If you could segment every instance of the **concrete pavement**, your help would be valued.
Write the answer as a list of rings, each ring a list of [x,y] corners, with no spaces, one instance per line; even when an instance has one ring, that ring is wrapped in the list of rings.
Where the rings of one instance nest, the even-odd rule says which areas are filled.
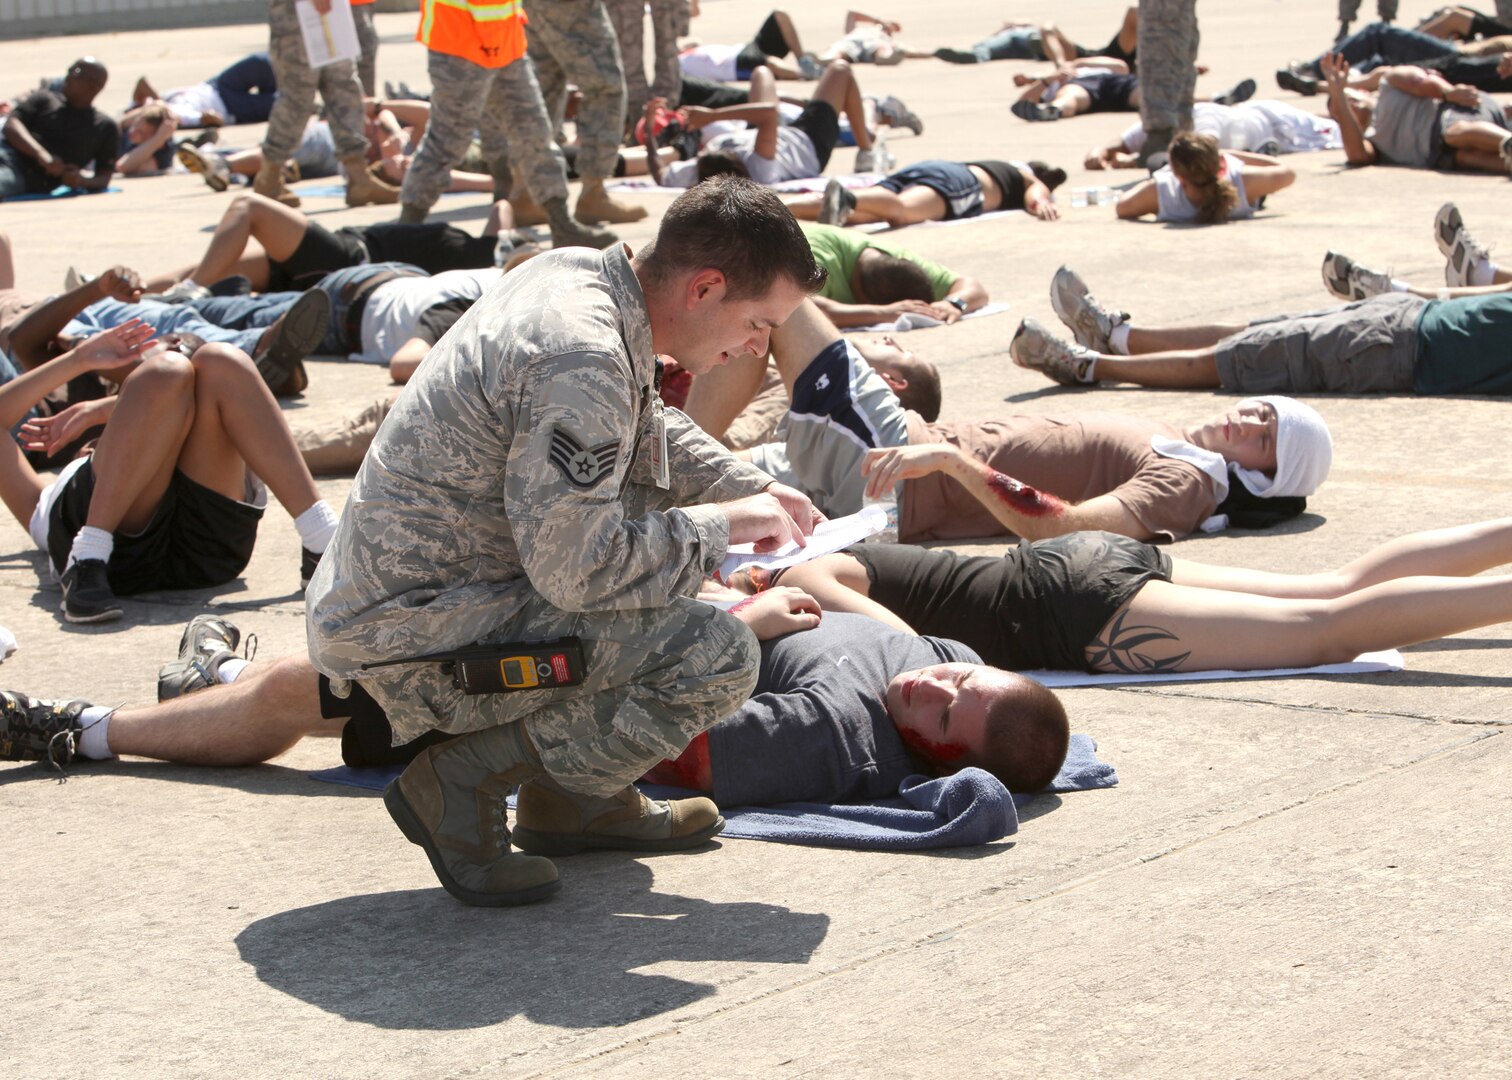
[[[63,785],[32,765],[0,766],[0,919],[1,1071],[8,1076],[816,1075],[1383,1076],[1507,1076],[1511,901],[1507,648],[1510,625],[1409,649],[1403,674],[1064,691],[1074,730],[1090,732],[1122,781],[1115,789],[1038,799],[1010,840],[980,849],[900,857],[732,841],[693,856],[564,858],[561,896],[521,911],[471,911],[451,901],[372,796],[307,779],[339,758],[334,743],[310,740],[268,767],[216,771],[137,761],[80,766]],[[1114,222],[1111,208],[1068,209],[1055,225],[1013,217],[966,227],[912,229],[897,239],[986,283],[1012,314],[909,335],[907,344],[941,364],[948,418],[1108,408],[1186,421],[1219,409],[1224,395],[1123,389],[1067,392],[1009,364],[1005,344],[1023,314],[1054,324],[1046,285],[1061,262],[1078,267],[1099,297],[1149,322],[1242,322],[1251,315],[1326,306],[1317,267],[1329,246],[1418,282],[1442,280],[1429,228],[1435,208],[1452,197],[1484,241],[1505,235],[1508,179],[1384,169],[1344,172],[1340,152],[1290,157],[1300,176],[1255,222],[1203,229]],[[1323,570],[1403,531],[1505,515],[1511,490],[1506,401],[1317,398],[1337,440],[1334,473],[1300,520],[1273,532],[1220,534],[1175,545],[1179,556],[1277,570]],[[109,703],[146,701],[186,619],[209,606],[229,611],[272,658],[303,649],[297,536],[274,505],[246,577],[222,589],[133,600],[120,630],[65,627],[22,527],[0,524],[0,619],[22,646],[0,669],[5,687]],[[226,201],[189,176],[123,181],[119,196],[0,206],[25,288],[56,289],[66,268],[128,263],[146,272],[193,261]],[[900,94],[927,122],[924,136],[889,140],[902,162],[929,157],[1042,157],[1068,167],[1072,186],[1106,181],[1079,168],[1084,150],[1119,133],[1131,118],[1111,114],[1029,126],[1009,116],[1013,62],[964,68],[914,60],[895,68],[858,67],[863,89]],[[266,40],[257,26],[41,40],[0,46],[8,89],[19,89],[91,52],[112,66],[102,106],[118,108],[141,72],[161,86],[203,78]],[[1331,4],[1203,2],[1204,89],[1254,76],[1272,97],[1271,69],[1326,46],[1336,25]],[[1123,12],[1118,3],[992,5],[946,0],[921,11],[893,10],[915,45],[970,44],[1008,17],[1057,21],[1078,41],[1105,42]],[[342,415],[385,390],[381,372],[320,362],[290,421]],[[380,16],[379,77],[426,84],[412,15]],[[761,12],[729,0],[705,0],[695,37],[735,43],[749,37]],[[835,37],[846,5],[824,0],[793,13],[807,42]],[[329,225],[384,220],[390,212],[312,199],[308,208]],[[451,197],[438,208],[475,229],[485,214],[482,197]],[[653,235],[654,218],[623,233],[633,245]],[[253,145],[257,129],[230,129],[227,139]],[[321,481],[336,506],[346,482]]]

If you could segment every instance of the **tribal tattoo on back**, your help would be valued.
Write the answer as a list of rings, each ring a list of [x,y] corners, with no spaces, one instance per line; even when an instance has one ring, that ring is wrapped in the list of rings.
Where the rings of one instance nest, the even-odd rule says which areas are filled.
[[[1182,663],[1191,655],[1189,651],[1169,656],[1153,657],[1139,651],[1140,647],[1155,642],[1180,642],[1179,635],[1160,627],[1151,625],[1125,625],[1128,610],[1119,613],[1087,647],[1086,656],[1089,666],[1097,670],[1110,670],[1123,674],[1146,674],[1177,671]]]

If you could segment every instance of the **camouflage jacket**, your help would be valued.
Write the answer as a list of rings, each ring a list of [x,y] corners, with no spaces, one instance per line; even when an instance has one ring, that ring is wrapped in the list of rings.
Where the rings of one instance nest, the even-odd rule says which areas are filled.
[[[535,597],[567,612],[658,607],[677,594],[691,594],[725,556],[729,529],[723,512],[711,504],[756,493],[772,478],[737,459],[677,410],[663,409],[654,389],[656,364],[645,300],[623,244],[603,253],[575,248],[540,256],[506,277],[479,301],[431,351],[381,427],[355,479],[337,533],[307,591],[307,629],[312,661],[334,680],[356,678],[387,710],[398,740],[437,725],[424,702],[449,696],[407,667],[361,671],[363,663],[425,654],[492,639]],[[666,417],[669,486],[659,490],[655,460],[657,415]]]

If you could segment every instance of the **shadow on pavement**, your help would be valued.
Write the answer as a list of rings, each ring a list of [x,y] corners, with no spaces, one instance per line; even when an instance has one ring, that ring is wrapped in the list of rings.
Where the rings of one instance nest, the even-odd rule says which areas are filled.
[[[564,891],[546,902],[516,909],[477,909],[460,905],[440,888],[359,895],[280,913],[250,924],[235,940],[241,956],[267,985],[344,1018],[387,1029],[458,1030],[495,1025],[516,1015],[559,1028],[613,1027],[675,1010],[714,994],[714,985],[658,974],[638,974],[635,969],[665,962],[806,963],[827,934],[830,917],[754,902],[720,903],[653,892],[652,869],[619,854],[562,860]]]

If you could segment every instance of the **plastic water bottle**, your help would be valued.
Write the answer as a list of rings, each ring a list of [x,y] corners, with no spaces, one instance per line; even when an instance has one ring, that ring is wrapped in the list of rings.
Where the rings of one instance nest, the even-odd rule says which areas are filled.
[[[898,524],[899,517],[896,499],[889,495],[881,498],[866,498],[863,502],[863,511],[874,506],[885,516],[886,523],[881,531],[867,537],[863,542],[868,543],[884,543],[897,544],[899,539]]]

